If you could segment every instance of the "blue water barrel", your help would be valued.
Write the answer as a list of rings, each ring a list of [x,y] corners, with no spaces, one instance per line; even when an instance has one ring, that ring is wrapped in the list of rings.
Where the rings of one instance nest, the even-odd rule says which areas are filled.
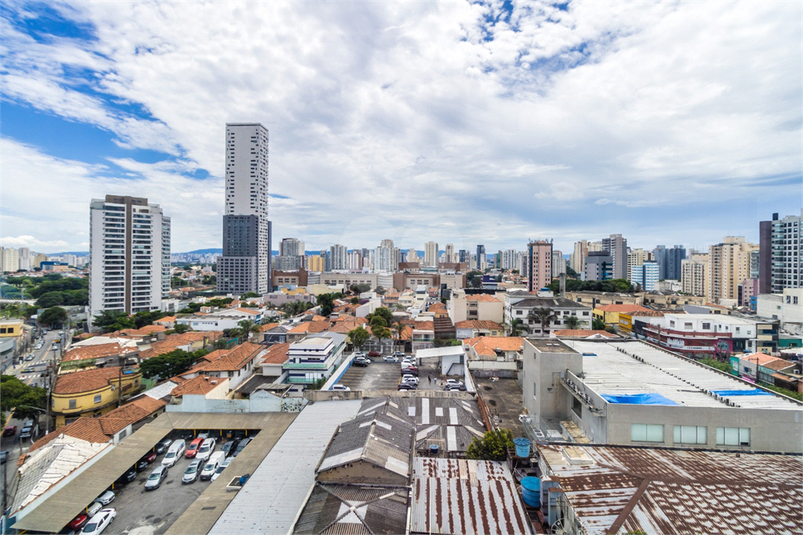
[[[525,438],[517,438],[513,440],[516,448],[516,456],[524,458],[529,457],[531,444],[529,439]]]
[[[525,504],[531,507],[539,508],[541,506],[540,495],[540,478],[529,476],[523,478],[521,481],[522,493]]]
[[[431,456],[437,456],[439,451],[439,445],[435,444],[431,444],[429,447],[429,451]]]

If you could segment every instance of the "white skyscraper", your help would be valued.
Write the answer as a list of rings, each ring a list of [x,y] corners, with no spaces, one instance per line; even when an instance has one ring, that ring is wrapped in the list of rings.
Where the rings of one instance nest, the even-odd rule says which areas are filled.
[[[424,265],[431,267],[437,267],[438,265],[439,248],[437,243],[431,241],[425,243],[425,254]]]
[[[226,163],[225,214],[223,218],[223,254],[217,261],[217,290],[221,293],[242,294],[248,292],[264,294],[269,291],[268,269],[269,265],[268,178],[268,130],[258,123],[231,123],[226,125]]]
[[[159,205],[148,204],[148,199],[125,196],[106,195],[105,199],[93,199],[90,208],[90,276],[89,297],[90,313],[92,317],[105,310],[121,311],[130,314],[143,311],[161,310],[162,299],[170,292],[170,245],[171,225],[169,217],[164,216]]]
[[[445,262],[450,263],[452,263],[456,261],[455,254],[454,245],[450,243],[445,245]]]
[[[331,265],[331,270],[345,270],[349,269],[348,252],[346,245],[336,244],[330,247]]]

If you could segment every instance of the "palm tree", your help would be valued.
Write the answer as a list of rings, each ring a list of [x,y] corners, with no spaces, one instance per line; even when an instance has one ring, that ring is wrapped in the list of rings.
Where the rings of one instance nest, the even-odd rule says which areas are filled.
[[[261,326],[255,323],[251,320],[245,319],[238,322],[238,326],[240,331],[246,338],[246,340],[250,339],[252,336],[258,334],[261,330]]]
[[[514,318],[509,325],[509,336],[519,336],[524,329],[525,325],[522,319],[518,318]]]
[[[395,325],[397,342],[400,343],[403,335],[408,327],[402,320],[398,320]]]
[[[571,315],[566,318],[564,323],[568,329],[575,329],[580,328],[585,322],[581,320],[575,315]]]
[[[537,322],[541,324],[542,336],[547,336],[549,333],[548,329],[551,322],[557,319],[557,315],[549,308],[537,308],[530,311],[527,318],[530,323]]]

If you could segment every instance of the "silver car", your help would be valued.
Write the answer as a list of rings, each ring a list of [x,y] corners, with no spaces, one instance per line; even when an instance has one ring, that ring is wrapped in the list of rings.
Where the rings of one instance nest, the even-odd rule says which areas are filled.
[[[199,472],[203,467],[203,463],[201,460],[195,459],[188,466],[184,473],[182,480],[182,484],[187,484],[195,482],[198,478]]]
[[[167,477],[168,471],[168,467],[162,465],[155,468],[147,479],[145,485],[145,490],[154,490],[160,487],[163,480]]]
[[[203,441],[197,453],[196,458],[203,462],[209,459],[211,455],[214,451],[216,447],[216,440],[213,438],[208,438]]]

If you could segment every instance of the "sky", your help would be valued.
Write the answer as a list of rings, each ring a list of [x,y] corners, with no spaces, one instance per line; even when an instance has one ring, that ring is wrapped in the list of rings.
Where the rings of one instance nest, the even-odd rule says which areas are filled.
[[[3,0],[0,17],[0,247],[29,247],[40,252],[88,250],[89,200],[111,194],[145,196],[171,216],[173,252],[221,246],[225,123],[260,122],[270,131],[270,207],[275,248],[282,237],[302,238],[311,251],[339,243],[351,248],[374,247],[388,237],[399,247],[421,249],[427,240],[471,250],[483,243],[488,251],[524,248],[530,239],[553,239],[556,248],[571,253],[573,241],[623,233],[631,247],[651,248],[659,244],[704,248],[730,234],[758,240],[758,220],[800,213],[803,205],[801,2],[563,2],[133,2],[22,2]]]

